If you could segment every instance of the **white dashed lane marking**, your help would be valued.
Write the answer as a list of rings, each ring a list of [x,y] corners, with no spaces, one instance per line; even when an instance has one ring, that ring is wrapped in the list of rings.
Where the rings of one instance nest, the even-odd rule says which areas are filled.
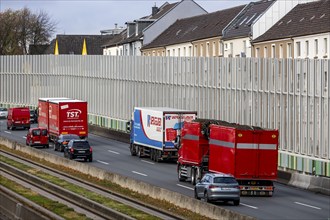
[[[296,204],[307,207],[320,210],[321,208],[314,206],[302,203],[298,202],[293,202]]]
[[[107,165],[110,163],[108,163],[103,161],[97,160],[97,162]]]
[[[108,152],[115,154],[121,154],[119,152],[115,152],[115,151],[108,150]]]
[[[149,176],[146,174],[140,173],[136,171],[132,171],[133,173],[143,176]]]

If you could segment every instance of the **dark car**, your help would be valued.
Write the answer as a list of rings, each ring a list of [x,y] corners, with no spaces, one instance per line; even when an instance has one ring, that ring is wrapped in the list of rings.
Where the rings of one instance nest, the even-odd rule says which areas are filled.
[[[64,148],[64,157],[71,159],[84,159],[84,161],[87,161],[92,162],[93,158],[92,148],[87,140],[70,140],[67,147]]]
[[[38,118],[36,110],[30,109],[30,123],[37,123],[38,122]]]
[[[56,140],[55,138],[54,145],[54,150],[56,151],[60,150],[62,153],[64,150],[64,149],[68,144],[70,140],[79,139],[81,138],[77,135],[73,134],[61,134]]]
[[[235,178],[229,174],[209,173],[204,175],[204,176],[195,186],[194,191],[194,195],[196,199],[204,198],[205,202],[218,201],[222,201],[226,202],[229,201],[233,201],[234,205],[239,205],[240,201],[240,190],[239,185]]]

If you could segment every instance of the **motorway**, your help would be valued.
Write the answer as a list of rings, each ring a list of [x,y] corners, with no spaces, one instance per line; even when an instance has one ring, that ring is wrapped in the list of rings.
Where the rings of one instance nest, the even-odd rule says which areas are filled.
[[[156,163],[147,158],[131,157],[128,144],[90,134],[88,139],[93,149],[93,162],[89,164],[103,169],[108,171],[139,180],[157,186],[171,190],[188,196],[193,197],[193,186],[189,183],[178,182],[175,163]],[[216,203],[224,208],[260,219],[273,219],[308,220],[319,219],[330,220],[330,196],[323,195],[296,188],[278,183],[275,183],[275,192],[273,197],[241,197],[241,202],[239,206],[235,206],[230,203]],[[26,130],[19,130],[11,131],[6,129],[6,120],[0,120],[0,136],[25,144],[25,140]],[[42,150],[63,157],[63,153],[54,151],[51,144],[49,149],[39,148]],[[32,127],[36,126],[35,123]]]

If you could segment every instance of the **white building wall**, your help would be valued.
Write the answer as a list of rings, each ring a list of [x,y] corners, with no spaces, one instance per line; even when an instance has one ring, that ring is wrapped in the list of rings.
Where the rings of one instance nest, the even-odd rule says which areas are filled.
[[[224,49],[224,57],[229,57],[231,53],[232,55],[232,57],[242,57],[243,53],[244,53],[246,57],[251,57],[252,51],[252,50],[249,37],[245,37],[247,38],[241,38],[223,41]],[[232,48],[231,49],[231,44],[234,47]]]
[[[284,0],[286,1],[281,0],[277,0],[253,25],[252,27],[253,39],[255,39],[263,34],[271,27],[283,17],[298,4],[301,4],[309,2],[318,1],[316,0]]]
[[[195,2],[191,0],[182,0],[182,1],[166,14],[153,23],[147,28],[143,31],[144,36],[143,43],[145,45],[150,43],[151,42],[160,34],[176,21],[176,20],[195,16],[204,14],[208,13],[204,9]]]
[[[325,33],[323,34],[311,35],[293,38],[294,42],[294,53],[295,57],[293,58],[307,58],[312,59],[316,58],[321,59],[325,59],[323,58],[329,59],[330,43],[329,44],[330,38],[330,33]]]
[[[121,44],[120,46],[116,46],[104,49],[103,50],[103,55],[107,55],[118,56],[123,54],[123,47]]]
[[[188,57],[193,56],[193,45],[190,43],[182,43],[184,44],[179,44],[168,46],[166,48],[166,56],[184,57]]]

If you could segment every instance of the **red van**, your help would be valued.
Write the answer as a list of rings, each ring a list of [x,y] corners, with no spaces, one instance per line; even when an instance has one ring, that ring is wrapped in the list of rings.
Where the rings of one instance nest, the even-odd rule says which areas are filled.
[[[38,128],[30,128],[27,134],[26,139],[26,145],[33,146],[43,146],[49,148],[49,138],[48,131],[46,128],[40,127],[36,127]]]
[[[25,129],[30,129],[30,113],[29,108],[25,107],[19,107],[17,108],[9,108],[8,110],[7,125],[7,129],[15,130],[15,129],[19,127]]]

